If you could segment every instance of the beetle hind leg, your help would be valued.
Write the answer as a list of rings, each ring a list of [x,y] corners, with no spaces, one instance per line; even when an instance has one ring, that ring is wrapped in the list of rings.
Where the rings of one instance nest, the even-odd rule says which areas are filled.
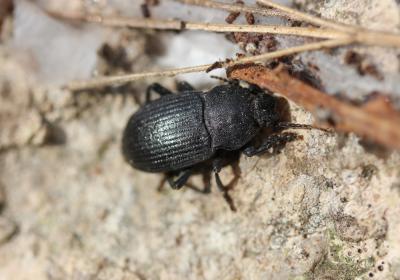
[[[146,103],[150,102],[151,100],[151,93],[153,92],[157,93],[161,96],[172,94],[173,94],[172,92],[158,83],[154,83],[150,85],[149,85],[146,90]]]

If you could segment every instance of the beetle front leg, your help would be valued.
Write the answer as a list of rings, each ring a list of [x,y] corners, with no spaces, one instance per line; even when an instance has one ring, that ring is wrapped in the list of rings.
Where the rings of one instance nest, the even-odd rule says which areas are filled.
[[[218,159],[218,158],[213,161],[213,170],[215,177],[216,183],[219,190],[220,191],[221,191],[225,200],[233,212],[236,212],[236,208],[231,197],[228,192],[231,189],[225,186],[224,186],[220,178],[219,173],[221,169],[221,159]]]
[[[251,157],[255,155],[260,154],[265,152],[271,148],[273,148],[281,146],[289,142],[302,139],[302,136],[295,133],[287,132],[285,133],[275,134],[271,135],[265,139],[261,145],[257,148],[253,146],[250,146],[244,149],[243,152],[246,156]]]
[[[185,170],[181,173],[180,173],[178,178],[175,180],[173,179],[174,175],[172,174],[167,175],[167,180],[171,188],[177,190],[183,187],[186,183],[191,175],[192,175],[193,171],[192,169],[188,169],[186,170]]]
[[[161,96],[166,95],[173,94],[173,92],[172,92],[166,88],[162,86],[158,83],[153,83],[147,87],[146,94],[146,103],[150,102],[151,100],[151,92],[153,91],[157,93]]]

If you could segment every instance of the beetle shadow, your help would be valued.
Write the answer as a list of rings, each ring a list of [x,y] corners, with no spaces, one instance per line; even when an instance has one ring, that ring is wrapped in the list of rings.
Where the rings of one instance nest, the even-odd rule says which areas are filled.
[[[46,133],[43,142],[44,145],[54,146],[66,144],[67,140],[67,135],[63,127],[59,124],[55,122],[51,122],[47,120],[43,115],[42,118],[42,123],[45,125],[46,129]]]
[[[279,112],[279,120],[283,122],[290,122],[292,121],[290,105],[287,99],[283,97],[278,96],[274,96],[276,97],[277,105],[277,110],[275,111]]]

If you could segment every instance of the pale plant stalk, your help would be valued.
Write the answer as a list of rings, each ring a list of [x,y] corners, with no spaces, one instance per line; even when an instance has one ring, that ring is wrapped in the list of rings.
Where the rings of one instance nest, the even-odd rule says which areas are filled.
[[[198,30],[223,33],[230,32],[237,32],[246,33],[250,32],[286,35],[291,35],[307,37],[331,39],[336,38],[345,38],[347,35],[332,29],[330,30],[326,29],[303,27],[295,27],[272,25],[244,25],[234,24],[212,23],[188,22],[177,20],[165,20],[143,19],[139,19],[120,17],[90,15],[83,17],[75,17],[75,19],[81,19],[90,22],[98,23],[106,26],[117,27],[147,28],[152,29],[162,29],[185,30]],[[74,19],[71,15],[68,19]]]
[[[158,71],[150,72],[119,75],[107,77],[100,77],[82,81],[74,81],[65,86],[67,90],[77,91],[97,87],[126,83],[141,79],[147,78],[162,77],[175,76],[179,74],[198,72],[203,72],[210,68],[214,64],[207,64],[198,66],[173,69],[162,71]],[[277,58],[297,53],[327,48],[331,48],[343,45],[351,44],[351,39],[347,38],[348,39],[334,39],[311,43],[276,51],[255,56],[245,57],[234,60],[228,60],[228,62],[221,62],[221,67],[228,67],[244,63],[257,63],[264,62],[270,59]]]
[[[251,32],[258,33],[277,34],[282,35],[291,35],[307,37],[320,38],[328,39],[339,38],[343,38],[347,36],[347,35],[337,31],[317,28],[301,27],[278,26],[276,25],[234,25],[202,23],[186,23],[186,29],[191,30],[204,30],[209,31],[226,33],[227,32],[236,32],[247,33]]]

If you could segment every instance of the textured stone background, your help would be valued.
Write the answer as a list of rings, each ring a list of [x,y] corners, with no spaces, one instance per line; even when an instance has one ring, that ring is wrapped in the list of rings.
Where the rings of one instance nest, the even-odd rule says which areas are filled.
[[[139,106],[143,90],[152,81],[143,81],[117,89],[111,88],[98,92],[74,94],[60,89],[59,85],[74,78],[86,78],[92,73],[111,73],[147,70],[171,64],[169,44],[161,51],[157,52],[158,41],[190,45],[197,35],[149,33],[124,29],[117,31],[95,26],[74,26],[49,18],[38,10],[38,5],[57,5],[58,1],[17,2],[14,14],[3,23],[2,44],[0,48],[0,279],[400,279],[400,154],[396,152],[377,153],[360,145],[360,139],[352,135],[327,134],[316,131],[302,131],[305,140],[288,144],[280,154],[250,158],[240,157],[241,176],[231,194],[239,211],[232,214],[215,187],[210,195],[202,195],[187,189],[173,191],[168,188],[157,192],[162,176],[134,171],[123,161],[120,151],[121,132],[128,118]],[[377,83],[393,89],[393,99],[400,90],[395,78],[398,74],[398,51],[358,48],[374,63],[387,79],[380,81],[358,75],[352,67],[343,63],[340,52],[332,57],[320,52],[299,57],[305,61],[310,58],[322,68],[321,80],[329,93],[340,91],[332,81],[341,68],[350,79],[342,79],[342,84],[362,85],[370,92]],[[321,12],[324,16],[377,27],[399,28],[399,9],[395,1],[311,1],[296,1],[303,8]],[[214,40],[222,45],[218,56],[229,56],[237,50],[222,37],[202,34],[202,41]],[[123,49],[125,56],[113,64],[97,54],[105,41],[111,46],[113,58]],[[313,123],[311,115],[291,103],[294,122]],[[188,65],[204,63],[212,49],[204,52],[196,45],[201,62],[188,60]],[[222,180],[227,183],[234,178],[230,167],[222,171]],[[350,98],[359,99],[352,90],[344,92]],[[202,185],[201,177],[195,177],[192,184]],[[122,0],[102,4],[127,5]],[[173,87],[173,80],[161,80],[163,84]],[[201,77],[200,86],[211,82]],[[80,1],[70,1],[69,6],[79,5]]]

